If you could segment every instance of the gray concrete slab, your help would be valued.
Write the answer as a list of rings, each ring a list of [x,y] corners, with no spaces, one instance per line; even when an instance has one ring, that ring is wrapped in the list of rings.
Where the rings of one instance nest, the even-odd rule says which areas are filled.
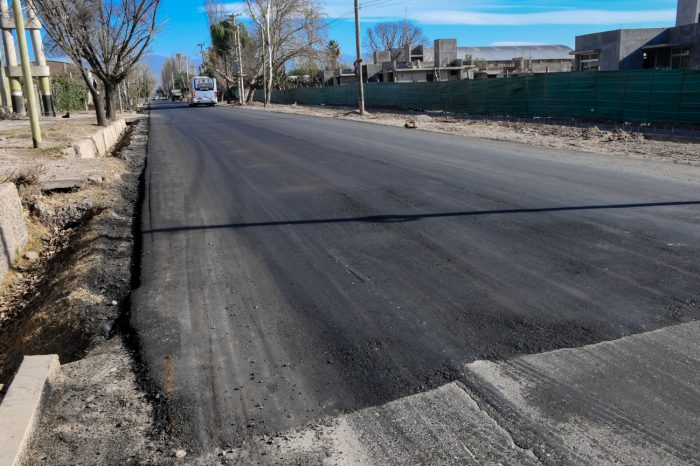
[[[21,465],[30,445],[34,430],[41,415],[41,409],[46,400],[53,381],[60,371],[58,356],[54,355],[44,355],[40,356],[26,356],[10,387],[0,405],[0,466],[17,466]]]
[[[479,361],[466,365],[468,372],[475,377],[475,388],[498,413],[514,413],[516,429],[527,431],[556,450],[567,463],[586,464],[672,465],[697,464],[700,459],[700,379],[700,322],[693,322],[576,349],[564,349],[541,354],[524,356],[503,362]]]
[[[20,250],[24,247],[28,240],[28,234],[23,215],[23,211],[20,198],[17,189],[12,182],[0,183],[0,282],[6,272],[10,270]]]
[[[532,465],[541,464],[532,451],[518,447],[508,432],[496,423],[458,383],[450,383],[436,389],[399,399],[383,405],[364,409],[351,414],[329,419],[322,419],[300,429],[289,430],[273,436],[264,436],[242,447],[226,452],[225,457],[234,462],[274,464],[376,465],[386,466],[456,464],[463,465]],[[215,463],[217,458],[216,451],[197,460],[197,464]]]

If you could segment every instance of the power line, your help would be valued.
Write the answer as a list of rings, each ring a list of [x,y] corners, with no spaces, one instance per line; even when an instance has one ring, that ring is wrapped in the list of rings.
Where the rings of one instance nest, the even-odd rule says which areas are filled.
[[[399,5],[409,3],[416,0],[368,0],[360,4],[360,8],[365,9],[373,8],[382,6],[385,7]],[[337,17],[328,22],[327,25],[328,29],[331,30],[338,26],[345,18],[346,16],[350,16],[354,11],[354,9],[351,9]]]

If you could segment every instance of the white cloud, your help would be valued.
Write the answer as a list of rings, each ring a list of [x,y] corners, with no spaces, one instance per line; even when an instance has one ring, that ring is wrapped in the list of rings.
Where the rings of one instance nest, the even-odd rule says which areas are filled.
[[[462,0],[412,0],[403,4],[390,3],[385,6],[381,3],[371,4],[362,9],[362,22],[391,21],[402,18],[406,15],[409,19],[424,24],[506,26],[549,25],[624,25],[648,22],[674,22],[676,13],[674,9],[638,10],[563,9],[555,11],[522,12],[515,13],[497,12],[482,12],[487,9],[491,11],[507,9],[530,10],[543,10],[547,6],[533,2],[528,5],[516,5],[511,3],[494,1],[493,3],[469,2]],[[329,19],[353,21],[351,0],[327,0],[325,7]],[[246,17],[245,1],[224,2],[225,10],[230,13],[241,13]],[[198,10],[203,13],[206,9],[201,5]]]
[[[675,21],[675,10],[620,11],[598,10],[575,10],[555,11],[536,13],[483,13],[453,10],[423,12],[419,17],[411,15],[415,20],[425,24],[483,25],[508,25],[515,26],[538,25],[599,25],[626,24],[646,22],[657,22],[662,21],[671,22]]]
[[[497,41],[499,42],[494,42],[490,45],[493,46],[497,46],[495,47],[501,46],[505,47],[506,46],[534,46],[545,45],[545,44],[538,42],[516,41]]]

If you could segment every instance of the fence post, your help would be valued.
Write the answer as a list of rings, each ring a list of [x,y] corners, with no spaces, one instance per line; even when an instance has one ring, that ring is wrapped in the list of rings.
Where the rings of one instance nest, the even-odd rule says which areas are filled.
[[[678,94],[677,115],[676,119],[677,125],[680,124],[680,115],[681,105],[683,98],[683,93],[687,71],[688,70],[682,70],[682,75],[680,87],[678,91]]]
[[[654,92],[655,79],[657,71],[658,70],[653,70],[652,75],[652,79],[649,88],[649,95],[647,109],[644,121],[644,123],[648,123],[649,121],[649,117],[650,109],[652,104],[652,100]]]
[[[525,89],[524,93],[525,105],[525,115],[526,117],[530,117],[529,108],[529,95],[528,97],[529,89],[529,82],[530,78],[529,76],[525,76]]]
[[[594,82],[594,115],[593,115],[596,119],[598,116],[598,110],[599,106],[598,101],[598,96],[599,80],[598,78],[600,74],[597,72],[594,77],[593,84]]]
[[[620,119],[624,125],[625,122],[626,110],[627,99],[630,76],[630,72],[625,72],[625,83],[623,96],[622,109],[622,114]]]
[[[545,115],[549,115],[548,100],[548,74],[545,74],[544,79],[544,101]]]

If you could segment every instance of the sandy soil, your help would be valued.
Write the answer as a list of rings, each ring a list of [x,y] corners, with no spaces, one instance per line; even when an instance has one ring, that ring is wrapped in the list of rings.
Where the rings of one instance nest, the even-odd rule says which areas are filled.
[[[93,175],[116,176],[120,168],[111,158],[81,159],[66,156],[68,147],[73,143],[81,139],[88,138],[98,130],[93,112],[87,113],[72,113],[70,119],[54,118],[43,118],[41,122],[43,141],[39,149],[33,149],[29,119],[0,120],[0,181],[20,173],[39,169],[41,182],[61,180],[84,180]],[[132,118],[137,114],[125,113],[119,117]]]
[[[576,150],[591,153],[607,155],[616,155],[645,160],[660,160],[700,166],[700,141],[674,140],[647,137],[642,134],[619,130],[608,131],[594,127],[578,128],[569,126],[530,122],[517,122],[476,119],[462,119],[439,113],[403,112],[372,109],[361,117],[354,108],[342,107],[280,105],[274,104],[266,109],[259,103],[246,107],[262,111],[271,111],[360,121],[391,126],[404,127],[409,120],[414,120],[416,128],[407,131],[423,130],[463,136],[525,144],[558,149]]]

